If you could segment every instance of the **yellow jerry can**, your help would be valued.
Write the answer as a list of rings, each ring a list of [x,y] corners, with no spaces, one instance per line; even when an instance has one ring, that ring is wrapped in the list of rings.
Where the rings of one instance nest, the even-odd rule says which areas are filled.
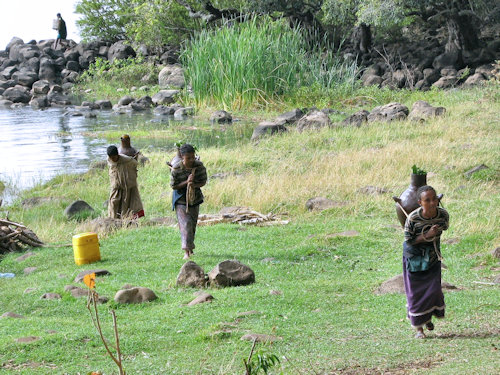
[[[100,254],[98,238],[97,234],[92,232],[88,232],[75,235],[72,238],[72,242],[74,253],[74,259],[76,264],[79,265],[90,263],[101,260]]]

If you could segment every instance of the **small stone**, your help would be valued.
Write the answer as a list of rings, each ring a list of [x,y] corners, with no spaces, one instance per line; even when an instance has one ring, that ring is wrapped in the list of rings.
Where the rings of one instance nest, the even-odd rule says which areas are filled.
[[[37,267],[28,267],[24,269],[24,274],[27,275],[32,273],[37,270]]]
[[[324,197],[313,197],[315,198],[310,198],[306,203],[306,208],[311,211],[313,210],[322,211],[330,208],[337,207],[341,207],[347,205],[347,203],[345,202],[336,202]]]
[[[50,300],[55,299],[61,299],[61,295],[57,293],[46,293],[42,295],[40,299],[46,299]]]
[[[85,289],[77,287],[72,289],[71,288],[70,292],[73,297],[78,298],[87,297],[89,293],[89,291]]]
[[[3,314],[2,313],[1,318],[12,318],[21,319],[25,318],[24,316],[11,312],[7,312]]]
[[[28,343],[36,341],[40,339],[39,337],[33,336],[30,336],[26,337],[22,337],[15,340],[16,342],[21,343]]]
[[[72,285],[66,285],[64,288],[65,291],[70,291],[74,289],[76,289],[79,287]]]
[[[275,261],[275,258],[271,257],[267,257],[269,258],[265,258],[261,260],[261,262],[266,263],[270,263]]]
[[[359,192],[366,194],[374,195],[383,194],[390,192],[389,190],[382,188],[374,186],[369,185],[358,189],[358,193]]]
[[[115,302],[123,304],[130,303],[140,303],[152,301],[158,298],[154,292],[151,289],[143,287],[135,287],[130,289],[120,290],[117,292],[114,298]]]
[[[30,251],[30,252],[25,253],[24,255],[20,256],[15,259],[18,263],[19,262],[23,261],[32,256],[35,256],[36,254]]]
[[[241,337],[241,340],[251,341],[262,342],[270,342],[281,341],[282,337],[275,336],[263,334],[250,333],[245,335]]]
[[[460,242],[460,239],[458,238],[449,238],[451,239],[447,239],[442,242],[445,244],[450,244],[448,245],[456,244]]]
[[[37,288],[26,288],[23,293],[26,294],[32,293],[33,292],[37,290]]]
[[[195,299],[188,303],[188,306],[193,306],[197,304],[209,302],[213,302],[211,301],[215,298],[213,296],[207,293],[202,293],[202,294],[197,296]]]
[[[270,290],[269,294],[272,295],[282,295],[283,293],[282,291],[276,290]]]
[[[59,332],[55,330],[54,330],[47,330],[46,333],[49,334],[55,334]]]

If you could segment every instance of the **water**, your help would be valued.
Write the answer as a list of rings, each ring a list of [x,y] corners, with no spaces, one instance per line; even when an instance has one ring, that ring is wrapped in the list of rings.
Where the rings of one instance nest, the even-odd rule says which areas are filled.
[[[118,134],[136,131],[142,134],[140,138],[131,136],[133,146],[141,150],[146,156],[149,150],[167,150],[171,154],[175,141],[184,140],[199,147],[228,145],[248,142],[254,125],[246,123],[237,123],[233,125],[223,126],[191,121],[175,121],[167,117],[155,116],[152,112],[118,115],[111,111],[99,111],[96,118],[77,117],[65,115],[67,109],[51,108],[44,110],[34,110],[28,107],[13,109],[0,109],[0,198],[4,200],[4,204],[12,202],[20,191],[31,187],[38,183],[47,181],[59,174],[86,172],[91,161],[106,159],[106,148],[109,143],[100,133],[111,130]],[[159,130],[162,137],[154,137]],[[2,195],[2,181],[5,187]],[[119,134],[115,142],[119,144]]]

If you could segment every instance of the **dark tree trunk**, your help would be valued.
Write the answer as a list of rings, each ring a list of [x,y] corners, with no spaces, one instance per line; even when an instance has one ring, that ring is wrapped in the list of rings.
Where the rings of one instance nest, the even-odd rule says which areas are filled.
[[[477,29],[473,24],[471,17],[467,15],[461,16],[457,14],[447,19],[448,40],[445,48],[447,52],[468,50],[467,51],[473,50],[480,46]]]
[[[367,53],[371,50],[372,44],[372,38],[370,25],[366,25],[365,23],[361,23],[359,26],[355,27],[352,37],[352,42],[355,49],[359,52],[363,53]]]

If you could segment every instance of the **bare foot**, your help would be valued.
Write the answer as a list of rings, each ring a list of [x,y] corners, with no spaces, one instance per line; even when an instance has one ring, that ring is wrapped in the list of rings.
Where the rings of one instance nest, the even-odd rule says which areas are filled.
[[[185,260],[189,259],[190,255],[188,250],[186,250],[186,251],[183,258]]]
[[[422,329],[421,327],[417,329],[417,334],[416,332],[415,338],[420,339],[424,339],[426,337],[423,331],[423,327]]]

